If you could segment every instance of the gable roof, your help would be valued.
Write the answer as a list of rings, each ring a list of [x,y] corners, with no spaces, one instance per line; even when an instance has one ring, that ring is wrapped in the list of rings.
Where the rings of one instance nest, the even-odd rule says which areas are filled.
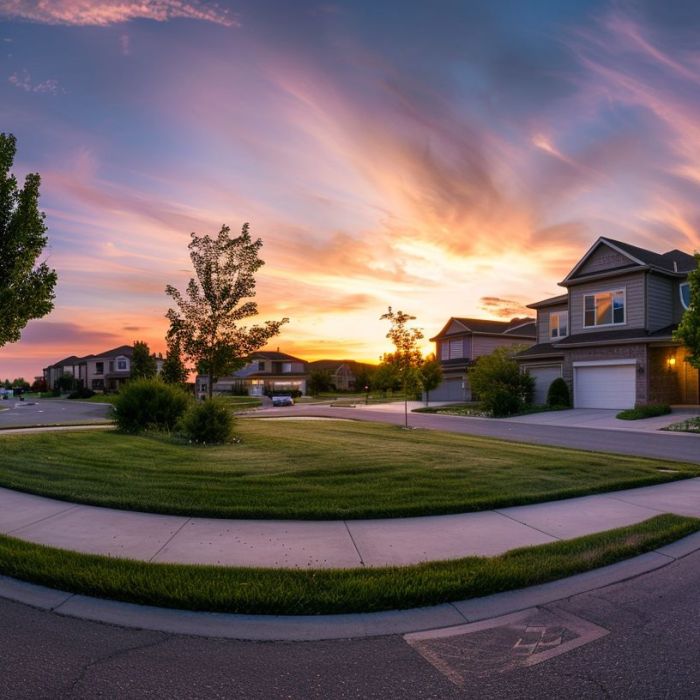
[[[313,361],[308,363],[309,367],[313,370],[327,371],[334,372],[344,365],[352,372],[360,370],[373,368],[376,366],[369,363],[364,363],[353,360],[335,360],[326,359]]]
[[[275,351],[257,351],[250,354],[248,360],[259,359],[275,360],[279,361],[283,360],[304,363],[306,363],[306,361],[283,352]]]
[[[430,339],[431,342],[443,337],[468,333],[502,335],[507,333],[517,336],[521,335],[534,337],[535,333],[534,326],[535,320],[531,318],[515,318],[508,321],[502,321],[464,317],[451,317],[438,334]],[[463,326],[464,330],[451,333],[446,333],[454,321]]]
[[[652,270],[671,275],[683,275],[692,270],[698,265],[694,256],[677,249],[672,250],[662,254],[624,242],[605,237],[599,237],[560,284],[564,286],[571,280],[583,278],[635,267]],[[577,273],[591,256],[601,245],[605,245],[621,254],[629,260],[629,264],[607,270],[601,270],[594,273],[579,275]]]
[[[536,302],[527,305],[528,308],[536,309],[544,307],[564,304],[568,304],[568,293],[559,295],[552,297]]]

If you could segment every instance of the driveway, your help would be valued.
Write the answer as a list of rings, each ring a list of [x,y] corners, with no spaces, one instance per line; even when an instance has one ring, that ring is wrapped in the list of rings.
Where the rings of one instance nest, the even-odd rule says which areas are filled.
[[[654,432],[692,416],[700,415],[700,408],[688,409],[674,409],[672,414],[634,421],[622,420],[615,418],[619,411],[602,409],[575,409],[537,413],[528,415],[508,418],[508,422],[515,422],[524,424],[567,427],[576,428],[590,428],[606,430],[626,430],[640,432]]]
[[[0,428],[40,426],[48,425],[100,423],[108,419],[110,408],[109,404],[94,403],[72,400],[50,399],[43,399],[19,401],[15,399],[0,402],[0,412]]]

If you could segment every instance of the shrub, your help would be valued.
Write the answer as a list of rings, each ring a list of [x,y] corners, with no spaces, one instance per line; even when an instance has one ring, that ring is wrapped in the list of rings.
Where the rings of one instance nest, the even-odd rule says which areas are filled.
[[[504,417],[516,413],[527,405],[531,404],[534,391],[534,379],[528,374],[522,372],[512,356],[517,348],[497,348],[493,353],[478,358],[476,363],[469,373],[469,378],[472,389],[478,397],[484,409],[496,417]]]
[[[637,408],[624,410],[617,414],[616,418],[623,420],[636,420],[666,415],[671,413],[671,407],[666,404],[649,404],[636,407]]]
[[[550,407],[570,407],[571,404],[569,388],[567,384],[563,378],[559,377],[550,384],[547,395],[547,405]]]
[[[191,400],[190,396],[178,386],[166,384],[158,379],[137,379],[129,382],[121,389],[114,403],[114,414],[118,429],[124,432],[135,433],[145,430],[172,430],[187,408]]]
[[[233,417],[225,401],[219,398],[213,398],[208,400],[190,405],[180,421],[178,427],[183,436],[194,443],[203,444],[213,444],[229,442],[233,436]]]
[[[95,395],[95,392],[88,388],[81,386],[75,390],[68,395],[68,399],[86,399],[90,398]]]

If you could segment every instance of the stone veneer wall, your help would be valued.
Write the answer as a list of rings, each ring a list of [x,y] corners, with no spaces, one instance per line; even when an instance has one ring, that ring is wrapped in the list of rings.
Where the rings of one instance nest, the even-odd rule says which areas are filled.
[[[575,362],[610,360],[633,359],[637,360],[636,388],[637,404],[641,405],[649,402],[648,394],[649,372],[647,353],[647,346],[643,344],[628,344],[624,345],[617,345],[580,348],[571,348],[566,351],[563,368],[563,377],[569,386],[571,391],[573,401],[575,402],[573,380],[573,366]]]

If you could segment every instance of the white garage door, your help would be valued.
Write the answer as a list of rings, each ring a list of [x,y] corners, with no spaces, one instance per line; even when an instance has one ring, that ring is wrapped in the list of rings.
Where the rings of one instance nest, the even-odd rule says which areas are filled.
[[[528,372],[535,380],[534,402],[537,406],[546,404],[548,390],[552,382],[561,376],[561,365],[547,365],[549,366],[535,367],[528,368]]]
[[[636,400],[636,366],[631,364],[615,365],[574,366],[574,403],[576,408],[592,408],[621,409],[634,408]]]

